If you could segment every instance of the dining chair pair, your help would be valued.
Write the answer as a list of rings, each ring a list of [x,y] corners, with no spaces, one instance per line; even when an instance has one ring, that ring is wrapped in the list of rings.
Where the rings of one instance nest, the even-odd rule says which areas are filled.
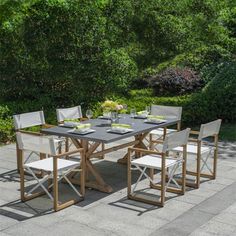
[[[69,151],[69,140],[66,138],[51,136],[46,136],[39,132],[33,132],[26,129],[29,128],[39,126],[39,129],[44,128],[51,127],[51,125],[46,124],[43,110],[42,111],[31,112],[15,115],[13,117],[16,133],[17,140],[16,144],[17,156],[17,169],[21,177],[21,200],[25,201],[46,193],[50,199],[54,201],[54,210],[56,211],[64,208],[76,202],[75,200],[59,205],[58,202],[58,182],[64,179],[73,189],[81,199],[83,199],[85,190],[84,190],[85,156],[83,148]],[[69,108],[57,109],[57,114],[58,124],[63,123],[65,119],[78,119],[82,120],[82,114],[80,105],[75,107]],[[81,187],[81,192],[78,192],[67,176],[70,172],[80,171]],[[24,176],[26,173],[31,175],[39,183],[26,194],[24,184],[25,179]],[[40,157],[39,160],[28,162],[33,155],[35,154]],[[64,159],[70,159],[79,153],[79,160],[75,161]],[[33,193],[39,186],[44,190],[43,192]],[[52,178],[54,183],[48,184],[47,189],[43,184],[47,182],[51,182]],[[49,190],[53,187],[54,191],[54,196],[51,195]],[[62,151],[62,146],[65,145],[65,152]],[[28,154],[26,158],[24,156],[25,152]]]
[[[212,179],[216,178],[217,159],[218,151],[218,137],[221,123],[220,119],[201,125],[200,131],[191,131],[189,128],[182,131],[178,131],[180,128],[180,122],[177,126],[177,130],[164,128],[153,131],[150,135],[157,135],[157,139],[155,141],[151,136],[150,143],[152,150],[148,150],[133,148],[129,148],[128,153],[128,198],[156,205],[164,206],[165,196],[165,192],[168,191],[180,194],[185,194],[185,186],[199,188],[201,177]],[[143,196],[139,191],[135,191],[143,176],[144,176],[150,181],[150,187],[161,190],[160,199],[155,201]],[[181,118],[182,108],[178,107],[168,107],[153,105],[151,109],[152,114],[168,117],[176,115]],[[187,159],[191,156],[196,157],[196,171],[189,171],[186,169],[187,163]],[[132,170],[139,170],[141,173],[132,189]],[[193,182],[186,181],[186,174],[196,177],[194,184]],[[182,168],[181,173],[181,179],[177,178],[175,180],[175,173],[180,167]],[[158,182],[154,180],[154,170],[159,171],[160,179]],[[132,157],[133,152],[137,153],[137,152],[141,153],[141,158],[133,159]],[[206,138],[214,137],[214,141],[213,145],[206,142]],[[209,167],[208,160],[213,155],[213,166]],[[198,137],[194,139],[189,137],[190,134],[198,135]],[[156,148],[155,144],[158,144],[158,149]],[[168,186],[172,183],[174,187]],[[210,173],[203,173],[204,170]],[[149,174],[146,173],[149,168]]]

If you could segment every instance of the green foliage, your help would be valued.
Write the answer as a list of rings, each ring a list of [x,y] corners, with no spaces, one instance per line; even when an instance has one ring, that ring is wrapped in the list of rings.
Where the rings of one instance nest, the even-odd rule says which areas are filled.
[[[200,94],[196,94],[192,99],[191,103],[190,103],[188,108],[192,110],[191,115],[191,119],[189,116],[189,120],[197,120],[203,122],[207,120],[215,119],[220,118],[227,122],[235,122],[236,112],[236,62],[233,62],[225,62],[219,70],[205,87]]]
[[[234,63],[225,63],[234,59],[236,52],[235,22],[236,10],[236,2],[232,0],[104,0],[1,0],[0,6],[0,99],[3,104],[7,104],[12,113],[28,112],[44,108],[48,122],[55,123],[55,108],[81,104],[84,109],[88,107],[98,110],[99,103],[107,98],[116,99],[122,97],[121,102],[142,109],[148,104],[181,105],[184,109],[184,121],[198,123],[218,117],[228,121],[235,120],[234,104],[235,100]],[[160,74],[164,70],[171,67],[176,68],[189,67],[200,73],[207,86],[200,92],[196,94],[173,97],[153,97],[151,90],[132,91],[127,95],[132,83],[132,88],[143,88],[147,87],[146,79],[155,74]],[[8,118],[2,118],[5,127],[11,128],[8,122]]]
[[[13,126],[13,122],[11,117],[10,115],[10,111],[7,106],[0,106],[0,143],[7,143],[8,141],[12,141],[14,138]]]
[[[149,86],[153,88],[154,94],[158,96],[168,96],[181,95],[194,92],[200,89],[203,85],[203,81],[197,73],[189,68],[169,68],[158,74],[155,74],[149,78],[147,78],[148,80]]]
[[[1,71],[0,91],[2,98],[6,101],[40,101],[36,103],[44,107],[51,103],[56,106],[69,105],[83,103],[88,105],[104,99],[106,95],[114,93],[125,93],[130,83],[137,73],[136,65],[123,48],[111,48],[108,38],[110,37],[107,31],[107,21],[103,14],[101,6],[106,5],[104,1],[97,4],[92,1],[60,0],[38,0],[28,8],[26,14],[21,14],[21,21],[15,21],[16,16],[11,16],[3,24],[0,30],[0,37],[1,63],[0,67]]]
[[[206,85],[200,92],[182,96],[170,97],[156,97],[152,95],[151,90],[134,90],[130,92],[130,97],[121,99],[120,102],[128,104],[128,108],[134,107],[138,110],[143,110],[147,104],[153,104],[167,105],[178,106],[183,106],[183,123],[192,125],[196,125],[216,119],[221,118],[225,122],[235,122],[236,114],[236,62],[225,62],[219,66],[217,70],[213,67],[207,68],[205,76],[209,76],[211,68],[213,71],[211,75],[215,74],[211,79]]]

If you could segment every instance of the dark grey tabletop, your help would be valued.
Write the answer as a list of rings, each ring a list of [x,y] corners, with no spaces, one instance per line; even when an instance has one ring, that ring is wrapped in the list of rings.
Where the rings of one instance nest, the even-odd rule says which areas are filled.
[[[123,116],[119,119],[119,123],[126,124],[130,124],[132,127],[133,131],[125,134],[121,134],[109,133],[107,131],[110,127],[109,121],[108,120],[100,119],[92,119],[88,121],[82,122],[85,123],[91,123],[92,127],[90,128],[95,130],[95,132],[83,135],[79,134],[69,133],[68,131],[72,129],[72,128],[61,127],[57,126],[50,128],[46,129],[42,129],[42,131],[40,132],[47,134],[60,136],[65,137],[69,137],[79,139],[84,139],[90,141],[106,143],[110,143],[116,141],[121,140],[125,138],[131,137],[142,133],[150,132],[151,130],[163,127],[172,125],[177,123],[179,121],[176,119],[168,119],[167,122],[156,124],[144,123],[144,119],[137,119],[131,118],[127,115]]]

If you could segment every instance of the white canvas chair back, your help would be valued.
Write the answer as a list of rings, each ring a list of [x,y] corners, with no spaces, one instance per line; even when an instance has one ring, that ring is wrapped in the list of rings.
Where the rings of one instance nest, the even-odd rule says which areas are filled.
[[[39,136],[29,134],[18,132],[17,131],[16,136],[18,145],[20,150],[26,150],[34,152],[42,153],[52,155],[56,155],[56,144],[55,140],[51,137]]]
[[[81,106],[76,106],[74,107],[68,108],[64,108],[58,109],[56,110],[57,116],[57,118],[58,122],[62,122],[66,119],[77,119],[82,118]]]
[[[221,125],[221,121],[223,120],[219,119],[205,124],[202,124],[200,130],[198,138],[198,140],[200,140],[206,137],[217,135],[219,134],[220,127]]]
[[[187,128],[187,129],[177,132],[167,135],[167,136],[164,141],[163,146],[162,152],[164,153],[169,150],[173,149],[180,146],[187,145],[188,140],[190,132],[190,128]]]
[[[35,111],[37,112],[33,112],[25,113],[21,114],[13,115],[14,125],[16,130],[17,130],[34,126],[43,125],[45,124],[44,112],[42,111]]]
[[[168,118],[178,118],[176,119],[181,120],[182,112],[182,107],[169,106],[155,105],[151,105],[151,115],[164,116]]]

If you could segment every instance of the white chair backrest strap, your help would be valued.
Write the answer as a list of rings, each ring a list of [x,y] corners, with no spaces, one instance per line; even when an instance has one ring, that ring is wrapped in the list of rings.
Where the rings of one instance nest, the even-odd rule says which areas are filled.
[[[217,135],[219,134],[220,127],[221,125],[221,121],[223,120],[220,119],[204,124],[201,125],[200,132],[198,138],[198,140],[200,140],[206,137]]]
[[[167,151],[177,147],[182,146],[187,144],[190,132],[190,128],[187,128],[187,129],[177,132],[172,133],[166,136],[166,137],[163,144],[163,148],[162,152],[165,153]]]
[[[56,144],[55,140],[51,137],[40,136],[29,134],[18,132],[16,132],[16,136],[19,149],[22,150],[34,151],[35,152],[53,155],[56,155]]]
[[[44,125],[45,123],[44,112],[42,111],[35,111],[37,112],[32,112],[15,115],[13,115],[14,125],[16,130],[40,125]]]
[[[75,106],[77,107],[65,108],[58,109],[56,110],[57,116],[57,118],[58,122],[62,122],[66,119],[77,119],[82,118],[81,106]]]
[[[152,105],[151,108],[151,115],[164,116],[167,118],[175,118],[173,119],[178,118],[176,119],[181,120],[182,112],[182,107],[168,106],[156,105]]]

